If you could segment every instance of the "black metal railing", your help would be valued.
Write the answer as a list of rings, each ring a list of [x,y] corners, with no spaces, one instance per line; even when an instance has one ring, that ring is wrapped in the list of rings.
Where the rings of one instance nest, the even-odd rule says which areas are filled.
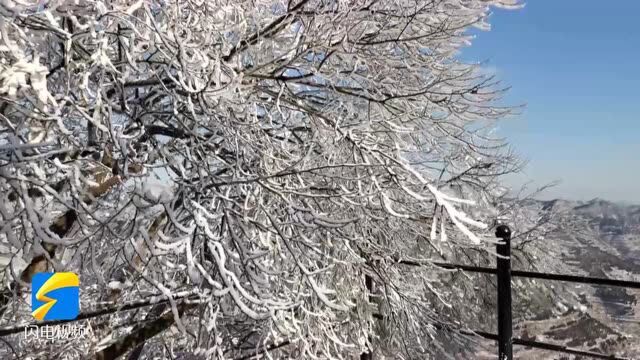
[[[496,237],[502,240],[497,245],[497,268],[492,268],[440,262],[423,263],[410,260],[397,259],[398,263],[411,266],[424,266],[429,264],[446,269],[455,269],[470,272],[489,274],[497,276],[497,296],[498,330],[497,334],[480,331],[476,331],[465,329],[453,329],[435,324],[437,328],[456,332],[466,335],[478,336],[498,342],[498,350],[499,360],[513,360],[512,346],[517,345],[576,355],[602,359],[626,360],[627,358],[617,356],[613,354],[604,354],[561,345],[512,337],[511,277],[517,277],[570,282],[597,285],[640,289],[640,282],[574,275],[535,272],[515,270],[511,270],[510,251],[511,232],[508,226],[502,225],[496,229]]]

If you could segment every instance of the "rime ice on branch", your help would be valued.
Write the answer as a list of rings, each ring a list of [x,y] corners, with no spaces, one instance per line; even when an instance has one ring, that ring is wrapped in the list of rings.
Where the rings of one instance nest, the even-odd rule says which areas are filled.
[[[503,141],[490,133],[495,121],[509,115],[512,109],[496,105],[505,88],[479,65],[456,61],[457,52],[470,43],[469,27],[486,28],[490,6],[517,7],[516,1],[500,0],[206,1],[184,0],[44,1],[39,10],[18,1],[6,0],[0,4],[0,148],[1,244],[15,255],[3,269],[5,282],[26,290],[30,277],[15,278],[37,268],[74,270],[101,285],[83,289],[83,300],[128,301],[155,295],[171,299],[131,318],[125,311],[105,319],[128,330],[96,328],[96,349],[87,343],[71,345],[80,353],[98,351],[97,357],[119,356],[127,352],[166,351],[162,341],[173,323],[183,334],[172,349],[230,359],[286,340],[291,344],[273,350],[283,356],[344,358],[363,352],[377,338],[379,351],[406,357],[406,347],[436,353],[440,347],[421,344],[434,309],[426,294],[444,292],[428,269],[408,272],[393,265],[392,258],[453,251],[459,246],[483,249],[483,231],[493,219],[484,211],[502,194],[498,176],[517,170],[520,165]],[[202,301],[186,303],[171,294],[196,290]],[[377,324],[374,315],[382,313],[386,320]],[[3,321],[22,316],[6,312]]]

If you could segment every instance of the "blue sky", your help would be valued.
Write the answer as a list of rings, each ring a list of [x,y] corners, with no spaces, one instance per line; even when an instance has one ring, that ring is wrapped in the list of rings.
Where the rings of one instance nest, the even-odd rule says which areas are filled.
[[[516,184],[531,180],[537,185],[557,180],[563,181],[560,185],[546,192],[545,198],[589,199],[599,197],[615,201],[640,202],[640,27],[636,24],[640,11],[640,1],[632,0],[601,1],[555,0],[535,0],[527,3],[524,9],[513,11],[495,10],[491,18],[492,28],[491,32],[479,32],[471,47],[464,50],[461,55],[464,60],[477,61],[489,60],[488,66],[502,80],[513,88],[504,100],[510,104],[527,104],[521,116],[501,122],[501,133],[509,138],[519,154],[530,162],[524,173],[509,180]]]

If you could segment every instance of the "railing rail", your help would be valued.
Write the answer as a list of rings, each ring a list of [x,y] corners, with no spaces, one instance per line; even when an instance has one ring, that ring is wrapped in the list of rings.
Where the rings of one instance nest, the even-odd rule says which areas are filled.
[[[517,277],[560,281],[598,285],[640,289],[640,282],[623,280],[575,275],[535,272],[518,270],[511,270],[511,277]],[[432,265],[446,269],[455,269],[470,272],[492,274],[497,274],[497,269],[495,268],[467,265],[453,263],[437,262],[437,261],[425,263],[409,260],[398,260],[397,263],[412,266],[419,266]]]
[[[403,259],[395,259],[396,263],[409,266],[434,266],[447,269],[494,275],[498,276],[498,334],[483,331],[457,328],[441,323],[431,323],[437,330],[455,332],[463,335],[480,337],[498,342],[498,352],[500,360],[512,360],[512,345],[516,345],[539,349],[600,359],[621,360],[629,359],[612,354],[604,354],[572,347],[527,339],[515,338],[512,335],[511,294],[511,277],[517,277],[570,282],[597,285],[640,289],[640,282],[574,275],[535,272],[516,270],[512,270],[510,266],[510,231],[508,227],[504,226],[497,229],[496,236],[503,239],[497,246],[497,267],[494,268],[434,261],[419,261]],[[143,301],[111,307],[80,314],[77,319],[68,321],[56,321],[36,324],[56,324],[84,320],[120,311],[126,311],[152,305],[158,301]],[[251,359],[265,353],[294,343],[287,340],[281,343],[269,345],[265,348],[243,356],[237,359]],[[26,323],[9,327],[0,328],[0,337],[18,333],[35,324]],[[372,355],[368,352],[362,357],[367,360],[372,359]],[[188,300],[191,296],[184,296],[184,300]],[[382,315],[373,315],[378,319]],[[373,285],[368,284],[368,289]]]
[[[591,277],[576,275],[571,275],[547,273],[543,273],[513,270],[511,273],[513,277],[519,277],[541,279],[562,281],[580,283],[595,285],[600,285],[620,287],[640,289],[640,282],[612,279]]]

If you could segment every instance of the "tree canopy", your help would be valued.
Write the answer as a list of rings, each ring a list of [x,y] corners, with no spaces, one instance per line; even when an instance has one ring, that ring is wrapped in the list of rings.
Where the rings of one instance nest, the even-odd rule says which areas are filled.
[[[473,38],[471,29],[489,30],[487,19],[492,7],[517,8],[516,0],[239,0],[40,1],[35,4],[3,0],[0,7],[0,246],[3,250],[4,309],[1,326],[29,320],[28,294],[32,273],[46,269],[80,273],[83,313],[106,308],[114,310],[91,319],[92,337],[45,348],[51,357],[74,353],[105,360],[128,354],[129,359],[173,356],[236,359],[259,353],[296,358],[351,358],[372,349],[384,356],[409,358],[446,352],[432,324],[465,289],[445,287],[428,260],[460,254],[486,260],[495,241],[491,228],[503,210],[501,177],[521,167],[505,140],[495,135],[495,122],[514,112],[499,101],[506,88],[479,63],[462,63],[457,55]],[[36,343],[14,348],[23,355],[45,349]],[[457,298],[462,312],[477,305]],[[407,258],[424,265],[408,268],[400,262]],[[116,306],[143,304],[130,310]]]

